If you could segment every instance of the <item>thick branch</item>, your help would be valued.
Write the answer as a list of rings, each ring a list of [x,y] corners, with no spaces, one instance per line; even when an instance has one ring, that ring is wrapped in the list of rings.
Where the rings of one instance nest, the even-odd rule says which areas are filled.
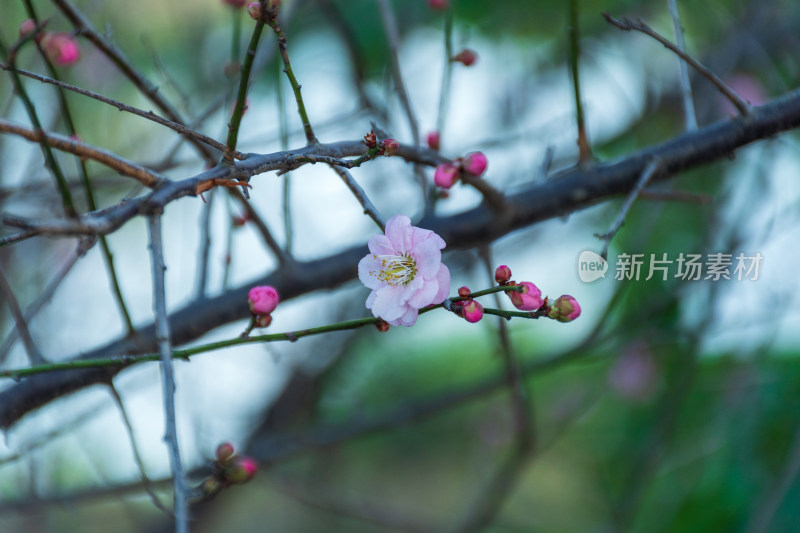
[[[532,185],[508,198],[512,216],[498,225],[497,216],[485,205],[448,217],[429,216],[418,222],[419,226],[436,231],[447,243],[449,248],[471,248],[537,222],[570,213],[632,190],[653,157],[661,161],[659,179],[699,165],[726,157],[738,148],[752,142],[800,126],[800,89],[756,109],[749,115],[717,123],[692,132],[685,133],[665,143],[643,150],[616,162],[576,167],[561,173],[546,182]],[[366,244],[312,261],[295,263],[291,268],[279,269],[262,278],[232,290],[218,297],[188,305],[170,316],[173,345],[180,345],[200,337],[216,327],[248,316],[247,293],[252,284],[268,284],[274,286],[285,300],[318,290],[337,286],[356,277],[358,260],[366,253]],[[82,371],[68,371],[36,376],[0,393],[0,427],[8,427],[29,412],[57,398],[95,383],[104,382],[120,370],[115,367]],[[125,340],[115,341],[81,356],[86,359],[112,355],[144,353],[155,349],[153,325],[138,330],[141,346]]]

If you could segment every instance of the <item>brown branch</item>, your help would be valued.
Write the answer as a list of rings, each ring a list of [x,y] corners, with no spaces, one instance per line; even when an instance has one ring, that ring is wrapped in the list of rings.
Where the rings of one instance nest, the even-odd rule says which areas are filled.
[[[10,133],[24,138],[33,142],[40,142],[43,136],[50,146],[59,150],[97,161],[121,174],[135,179],[147,187],[154,188],[168,180],[143,167],[129,161],[109,151],[89,145],[75,139],[55,133],[40,133],[0,118],[0,132]]]
[[[634,30],[645,34],[655,39],[677,55],[700,73],[704,77],[710,81],[733,104],[742,115],[748,115],[751,111],[751,106],[716,75],[682,50],[670,41],[655,31],[640,20],[633,21],[624,17],[620,20],[613,17],[606,12],[603,15],[609,23],[624,31],[629,31]]]

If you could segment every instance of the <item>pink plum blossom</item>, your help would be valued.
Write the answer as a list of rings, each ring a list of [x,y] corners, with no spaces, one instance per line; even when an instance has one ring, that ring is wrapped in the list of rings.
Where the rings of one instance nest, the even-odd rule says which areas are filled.
[[[581,308],[576,299],[569,295],[562,295],[554,302],[548,314],[550,318],[563,322],[569,322],[574,320],[580,316],[581,312]]]
[[[450,189],[459,177],[459,171],[458,167],[450,163],[444,163],[437,166],[434,175],[434,181],[436,185],[445,189]]]
[[[370,252],[358,263],[358,275],[364,285],[373,290],[366,301],[366,307],[372,310],[373,315],[394,326],[411,326],[415,324],[419,310],[427,306],[442,303],[450,291],[450,274],[448,269],[441,261],[441,251],[446,245],[443,239],[431,231],[412,226],[409,217],[396,214],[387,221],[384,235],[373,235],[368,242]]]
[[[488,161],[485,155],[481,152],[471,152],[464,157],[461,164],[463,170],[468,173],[475,176],[480,176],[485,172],[488,165]]]
[[[545,303],[541,297],[541,290],[532,283],[524,281],[517,285],[524,287],[523,288],[522,292],[510,291],[507,293],[512,302],[513,305],[517,308],[524,311],[533,311],[537,310]]]
[[[42,42],[45,52],[50,59],[58,65],[63,66],[71,65],[80,59],[80,49],[76,40],[68,34],[64,33],[47,33]]]
[[[256,315],[269,315],[277,306],[279,302],[279,297],[276,289],[270,286],[256,286],[251,289],[248,294],[248,302],[252,313]]]

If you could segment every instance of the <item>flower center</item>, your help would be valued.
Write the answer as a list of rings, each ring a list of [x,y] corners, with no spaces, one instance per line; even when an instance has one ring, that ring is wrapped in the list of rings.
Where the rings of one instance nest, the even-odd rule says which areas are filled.
[[[417,275],[417,268],[415,260],[408,252],[401,255],[374,255],[373,257],[380,260],[381,266],[380,270],[377,274],[378,279],[392,285],[405,285],[412,281]]]

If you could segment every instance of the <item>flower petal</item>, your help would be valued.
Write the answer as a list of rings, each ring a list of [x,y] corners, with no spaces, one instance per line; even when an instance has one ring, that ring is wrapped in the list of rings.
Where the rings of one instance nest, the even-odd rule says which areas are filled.
[[[401,317],[389,323],[394,326],[404,326],[408,327],[412,326],[416,323],[418,316],[418,310],[413,308],[409,308],[407,312]]]
[[[366,308],[371,310],[373,306],[375,301],[377,291],[376,290],[372,290],[366,301]]]
[[[437,293],[431,302],[433,304],[438,304],[444,301],[448,297],[450,289],[450,273],[448,268],[442,263],[436,277],[436,280],[439,284]]]
[[[385,235],[375,234],[369,238],[368,245],[370,252],[377,255],[396,255],[397,252],[393,249],[389,239]]]
[[[404,315],[407,311],[408,306],[404,303],[400,303],[400,296],[404,288],[399,286],[388,285],[388,286],[381,288],[376,291],[376,297],[373,303],[372,310],[374,316],[379,317],[390,323]]]
[[[404,215],[396,215],[387,220],[385,234],[394,250],[398,252],[403,253],[410,250],[411,246],[411,231],[410,233],[411,224],[410,219]]]
[[[388,285],[385,281],[380,280],[379,275],[381,271],[382,261],[373,254],[368,254],[360,260],[358,266],[358,275],[360,280],[367,288],[376,289]]]
[[[411,253],[415,258],[418,274],[427,280],[432,279],[437,275],[441,261],[441,251],[437,244],[434,240],[429,238],[425,240],[421,243],[414,247]]]
[[[425,281],[423,287],[414,294],[413,297],[408,300],[407,304],[413,308],[420,309],[433,303],[434,298],[438,295],[439,289],[438,282],[434,279]]]

